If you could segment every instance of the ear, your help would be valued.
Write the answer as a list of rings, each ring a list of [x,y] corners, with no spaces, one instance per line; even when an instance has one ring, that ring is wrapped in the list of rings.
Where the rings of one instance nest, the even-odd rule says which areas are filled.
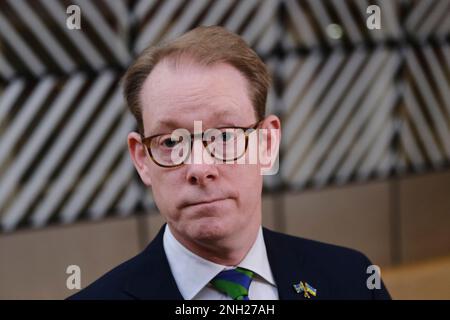
[[[259,160],[261,167],[261,173],[265,175],[270,175],[275,174],[278,170],[278,156],[281,138],[281,121],[277,116],[273,115],[268,115],[263,121],[260,126],[260,130],[259,139],[259,148],[261,148],[259,154],[260,159]]]
[[[148,162],[151,161],[147,152],[146,147],[142,143],[140,134],[136,132],[129,133],[127,138],[128,146],[129,153],[135,167],[141,179],[146,186],[151,187],[151,181],[149,169],[149,165],[152,165]]]

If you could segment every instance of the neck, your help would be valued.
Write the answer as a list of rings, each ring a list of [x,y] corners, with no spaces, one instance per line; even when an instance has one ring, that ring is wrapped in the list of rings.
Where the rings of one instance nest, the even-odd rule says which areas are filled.
[[[255,242],[261,225],[261,223],[249,225],[246,232],[240,232],[239,237],[233,237],[230,239],[209,242],[203,241],[201,243],[198,241],[189,241],[185,239],[172,228],[169,227],[175,239],[181,243],[182,245],[195,254],[209,261],[226,266],[236,266],[243,260]]]

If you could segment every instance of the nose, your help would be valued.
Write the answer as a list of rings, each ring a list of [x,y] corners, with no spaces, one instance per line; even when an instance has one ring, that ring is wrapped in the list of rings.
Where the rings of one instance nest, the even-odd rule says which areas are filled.
[[[186,178],[188,182],[192,185],[204,186],[211,182],[215,181],[218,177],[218,170],[216,165],[206,164],[188,164],[187,167]]]
[[[197,185],[204,186],[210,182],[212,182],[218,178],[219,174],[217,166],[214,160],[204,148],[203,150],[203,145],[201,141],[194,141],[194,145],[190,160],[191,160],[190,164],[186,164],[186,178],[189,183],[193,185]],[[194,159],[193,154],[194,154],[201,158]]]

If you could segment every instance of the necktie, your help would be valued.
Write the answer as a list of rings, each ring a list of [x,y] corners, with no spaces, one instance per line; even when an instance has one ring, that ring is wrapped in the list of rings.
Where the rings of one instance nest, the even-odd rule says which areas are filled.
[[[249,300],[248,294],[248,290],[253,277],[253,272],[249,270],[243,268],[237,267],[238,268],[223,271],[218,274],[211,282],[214,288],[221,292],[226,294],[234,300]]]

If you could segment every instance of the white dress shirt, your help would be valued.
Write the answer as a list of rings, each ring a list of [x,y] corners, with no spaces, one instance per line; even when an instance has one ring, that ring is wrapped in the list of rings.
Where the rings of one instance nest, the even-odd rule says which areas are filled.
[[[234,268],[234,266],[224,266],[205,259],[195,254],[182,245],[173,235],[168,225],[166,225],[163,240],[163,244],[170,268],[176,283],[181,294],[185,300],[231,300],[231,298],[217,290],[209,283],[217,274],[224,270]],[[249,296],[250,300],[278,300],[278,291],[270,267],[263,237],[262,228],[260,228],[255,242],[245,257],[238,266],[244,268],[251,270],[255,274],[249,288]]]

